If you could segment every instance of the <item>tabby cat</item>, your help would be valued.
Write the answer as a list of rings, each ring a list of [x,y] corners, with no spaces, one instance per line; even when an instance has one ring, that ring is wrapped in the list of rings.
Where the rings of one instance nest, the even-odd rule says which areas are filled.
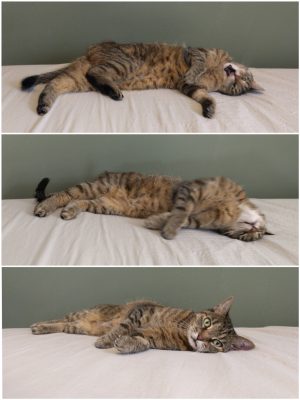
[[[202,112],[204,117],[211,118],[215,111],[215,100],[207,93],[216,91],[229,95],[239,95],[252,90],[263,90],[254,80],[252,73],[243,65],[233,62],[228,53],[220,49],[189,48],[165,44],[118,44],[114,42],[105,42],[89,47],[86,55],[77,59],[66,67],[55,71],[25,78],[21,84],[22,90],[28,90],[39,84],[47,84],[39,96],[37,111],[38,115],[44,115],[49,111],[57,96],[63,93],[76,92],[97,91],[115,100],[123,100],[122,90],[132,90],[162,88],[176,89],[195,100],[202,105]]]
[[[111,214],[139,218],[147,218],[144,225],[150,229],[158,229],[165,239],[173,239],[180,228],[202,228],[211,229],[229,237],[246,241],[252,241],[262,238],[264,234],[268,234],[266,228],[265,217],[247,197],[245,191],[238,184],[227,178],[221,177],[183,181],[177,178],[161,176],[144,175],[133,172],[118,173],[110,172],[105,172],[94,181],[82,183],[63,191],[46,196],[45,191],[49,179],[45,178],[41,181],[36,189],[36,196],[38,203],[34,210],[34,214],[39,217],[44,217],[62,206],[61,218],[67,220],[73,219],[82,211],[100,214]]]
[[[229,316],[229,310],[234,298],[231,297],[211,309],[199,312],[168,307],[150,301],[138,301],[122,305],[99,305],[93,308],[69,314],[62,319],[42,322],[31,325],[32,334],[43,334],[61,332],[99,336],[95,344],[96,348],[115,348],[120,353],[136,353],[150,349],[175,350],[182,350],[214,353],[232,350],[249,350],[255,347],[251,341],[236,334]]]

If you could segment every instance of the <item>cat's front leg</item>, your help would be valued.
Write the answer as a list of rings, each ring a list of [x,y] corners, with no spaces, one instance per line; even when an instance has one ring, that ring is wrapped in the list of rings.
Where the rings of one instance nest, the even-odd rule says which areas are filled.
[[[96,340],[95,345],[96,348],[103,349],[111,348],[114,346],[114,342],[115,338],[109,333],[101,336]]]
[[[113,329],[109,332],[101,336],[97,339],[95,343],[95,347],[102,349],[105,348],[110,348],[114,347],[115,340],[123,336],[127,336],[128,334],[132,332],[132,330],[131,325],[124,322],[123,324]]]
[[[216,107],[215,100],[210,96],[209,95],[206,90],[198,88],[194,92],[192,96],[192,98],[198,102],[202,105],[202,110],[203,116],[207,118],[211,118],[214,116]]]
[[[201,104],[202,108],[202,112],[203,116],[207,118],[211,118],[214,116],[216,107],[215,101],[208,93],[205,87],[200,86],[194,84],[184,83],[180,85],[179,86],[179,90],[184,94]]]
[[[176,209],[174,213],[173,210],[170,216],[165,224],[161,230],[161,234],[163,238],[169,240],[173,239],[176,235],[179,229],[185,225],[188,217],[187,213],[183,211],[178,211]]]
[[[122,354],[128,354],[142,352],[147,350],[150,348],[150,344],[148,340],[147,339],[140,336],[121,336],[115,340],[114,345],[118,352]]]

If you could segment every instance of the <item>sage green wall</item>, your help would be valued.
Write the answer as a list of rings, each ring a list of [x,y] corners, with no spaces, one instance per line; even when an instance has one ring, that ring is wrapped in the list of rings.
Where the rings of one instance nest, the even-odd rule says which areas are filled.
[[[284,67],[295,68],[298,64],[298,2],[125,2],[85,2],[2,2],[3,31],[2,40],[2,60],[4,65],[15,64],[38,64],[65,63],[83,54],[88,45],[105,40],[113,40],[123,42],[143,42],[162,41],[173,43],[185,43],[190,46],[201,47],[217,47],[227,49],[236,60],[253,67]]]
[[[122,303],[141,298],[152,299],[167,305],[198,310],[208,308],[231,295],[235,295],[235,302],[232,311],[232,317],[236,326],[262,326],[279,325],[298,326],[298,268],[187,268],[87,268],[52,268],[3,268],[3,324],[4,328],[15,327],[27,327],[34,322],[43,320],[59,318],[69,312],[103,303]]]
[[[50,192],[64,189],[69,186],[85,180],[91,180],[104,170],[119,171],[136,171],[144,173],[180,176],[185,179],[193,179],[199,177],[224,175],[240,182],[246,189],[250,197],[265,198],[298,198],[298,135],[166,135],[29,135],[2,135],[3,166],[2,171],[2,188],[3,198],[28,198],[33,197],[34,190],[40,179],[46,176],[52,178],[49,187]]]

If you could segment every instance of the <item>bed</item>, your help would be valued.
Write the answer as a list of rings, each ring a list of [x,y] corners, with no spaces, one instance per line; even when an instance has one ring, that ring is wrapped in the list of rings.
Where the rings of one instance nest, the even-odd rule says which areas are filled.
[[[98,215],[83,213],[73,220],[65,221],[59,218],[59,210],[45,218],[33,217],[34,199],[17,199],[2,201],[2,265],[175,265],[298,265],[298,201],[293,199],[259,199],[253,200],[267,217],[269,230],[276,235],[272,236],[266,235],[262,240],[249,243],[231,239],[211,231],[182,229],[174,240],[168,241],[162,238],[158,231],[148,230],[143,227],[143,220],[116,216]]]
[[[42,117],[36,114],[36,108],[41,86],[36,87],[34,91],[29,93],[20,91],[20,82],[24,77],[61,68],[64,65],[27,65],[23,66],[9,66],[3,67],[2,88],[2,131],[6,133],[41,132],[184,132],[204,132],[208,133],[221,132],[298,132],[298,69],[252,69],[256,79],[265,89],[264,94],[248,93],[247,95],[235,97],[225,96],[218,93],[212,94],[217,102],[217,111],[215,117],[209,120],[201,116],[201,106],[191,99],[176,91],[164,89],[140,91],[127,91],[123,101],[116,102],[98,93],[65,94],[59,97],[48,114]]]
[[[249,328],[236,329],[238,333],[252,339],[256,344],[256,348],[248,352],[241,351],[215,354],[153,350],[133,355],[118,355],[113,349],[99,350],[94,347],[95,337],[76,335],[68,335],[63,333],[37,336],[32,335],[29,329],[3,329],[3,398],[10,398],[298,398],[298,329],[294,327],[277,327]]]

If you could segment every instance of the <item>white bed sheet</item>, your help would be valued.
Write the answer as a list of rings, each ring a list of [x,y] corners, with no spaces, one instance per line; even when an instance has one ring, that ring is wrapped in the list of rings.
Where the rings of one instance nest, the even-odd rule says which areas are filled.
[[[168,241],[162,238],[158,231],[148,230],[143,227],[143,220],[114,216],[98,215],[87,213],[80,214],[75,220],[65,221],[59,218],[59,210],[45,218],[33,217],[34,199],[19,199],[17,200],[3,200],[2,205],[2,265],[296,265],[298,261],[298,200],[288,199],[253,200],[266,215],[269,229],[275,236],[266,235],[262,240],[249,243],[231,239],[211,231],[192,230],[182,229],[174,240]]]
[[[68,335],[63,333],[37,336],[32,335],[29,329],[3,329],[3,390],[4,398],[298,398],[298,327],[265,327],[263,328],[237,328],[238,333],[252,339],[256,345],[256,349],[246,352],[242,351],[214,354],[153,350],[133,355],[117,355],[114,349],[100,350],[94,347],[95,337],[76,335]]]
[[[20,82],[24,77],[57,69],[64,65],[27,65],[3,67],[2,82],[2,131],[7,133],[16,132],[166,132],[292,132],[298,132],[298,69],[252,69],[256,79],[266,90],[263,94],[248,93],[247,95],[235,97],[225,96],[218,93],[211,94],[217,101],[217,109],[215,117],[209,120],[201,116],[201,106],[191,99],[176,91],[163,89],[139,91],[125,91],[123,101],[117,102],[97,93],[66,94],[59,97],[48,114],[41,117],[36,114],[36,108],[41,86],[36,87],[33,92],[29,93],[20,91]]]

